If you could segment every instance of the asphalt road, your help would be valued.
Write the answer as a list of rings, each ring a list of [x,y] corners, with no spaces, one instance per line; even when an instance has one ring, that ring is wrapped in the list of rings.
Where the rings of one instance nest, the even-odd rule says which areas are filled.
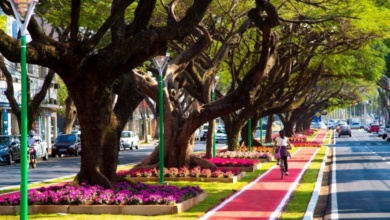
[[[80,166],[80,157],[69,156],[61,158],[49,157],[49,161],[40,161],[38,164],[36,169],[29,169],[28,176],[28,182],[31,183],[63,177],[71,176],[76,174],[79,170]],[[141,144],[137,150],[130,150],[120,151],[119,156],[119,164],[122,165],[137,163],[150,154],[154,148],[153,142],[149,144]],[[11,187],[20,185],[20,163],[15,163],[11,165],[0,165],[0,190],[5,187]],[[196,152],[201,151],[205,151],[205,141],[198,141],[195,143],[194,150]],[[226,147],[226,143],[217,143],[216,148],[218,149]]]
[[[331,183],[331,204],[328,208],[327,213],[327,219],[390,219],[390,142],[379,138],[377,134],[368,133],[363,130],[352,130],[352,137],[344,136],[340,137],[336,137],[336,143],[333,147],[333,158]]]

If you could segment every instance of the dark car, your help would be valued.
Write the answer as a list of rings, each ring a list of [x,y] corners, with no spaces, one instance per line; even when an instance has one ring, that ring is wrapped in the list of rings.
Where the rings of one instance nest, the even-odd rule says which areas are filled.
[[[351,130],[348,126],[342,125],[344,126],[340,126],[337,130],[338,134],[338,137],[341,137],[343,135],[349,135],[351,138]]]
[[[17,161],[20,160],[21,153],[20,152],[20,136],[19,136],[0,135],[0,163],[5,163],[9,165],[11,165],[13,161]]]
[[[70,155],[79,156],[81,152],[80,137],[76,134],[60,134],[56,139],[55,143],[52,147],[52,156],[56,156],[60,157],[63,155]]]

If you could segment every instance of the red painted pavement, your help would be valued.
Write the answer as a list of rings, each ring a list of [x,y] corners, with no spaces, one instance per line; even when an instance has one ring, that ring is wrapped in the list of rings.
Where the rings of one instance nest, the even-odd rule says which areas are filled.
[[[204,215],[201,219],[214,220],[224,219],[233,220],[242,220],[249,219],[254,220],[271,219],[279,217],[283,209],[287,204],[291,194],[295,189],[303,174],[303,169],[309,165],[313,156],[318,150],[318,148],[300,148],[289,160],[289,176],[285,176],[282,181],[280,171],[278,166],[274,166],[268,171],[228,199]],[[327,131],[322,129],[315,139],[315,141],[323,141]]]

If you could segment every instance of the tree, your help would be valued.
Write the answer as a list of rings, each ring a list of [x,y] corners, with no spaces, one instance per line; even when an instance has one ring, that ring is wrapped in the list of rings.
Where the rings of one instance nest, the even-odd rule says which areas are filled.
[[[205,27],[199,27],[199,32],[192,38],[198,40],[187,49],[181,49],[180,53],[176,55],[174,59],[170,61],[164,75],[164,80],[166,87],[164,91],[164,125],[165,133],[164,140],[165,152],[169,152],[164,157],[166,167],[196,166],[197,165],[214,169],[215,165],[201,158],[191,155],[192,151],[195,130],[204,123],[219,116],[224,115],[237,110],[248,104],[252,101],[258,86],[261,82],[267,69],[267,65],[270,59],[272,49],[275,45],[274,37],[272,30],[278,23],[278,18],[274,7],[265,1],[256,7],[249,10],[248,16],[260,31],[262,42],[262,51],[257,63],[247,72],[238,87],[230,93],[214,102],[209,102],[211,86],[215,78],[216,71],[230,49],[234,44],[234,39],[239,38],[239,30],[228,39],[219,47],[218,52],[214,58],[209,60],[204,56],[200,56],[201,52],[210,45],[211,39]],[[141,91],[157,101],[157,83],[146,74],[139,71],[135,76]],[[157,167],[159,161],[158,154],[159,150],[157,147],[151,155],[143,160],[137,167]],[[185,108],[188,104],[182,101],[181,95],[189,94],[202,103],[207,103],[195,109]],[[248,22],[239,28],[240,31],[247,29]],[[195,66],[193,60],[199,63],[205,62],[204,65]]]
[[[94,22],[93,28],[88,27],[87,18],[94,15],[85,10],[98,9],[86,2],[74,0],[70,2],[64,2],[64,11],[71,10],[57,23],[53,23],[53,29],[59,23],[66,28],[57,39],[51,38],[42,31],[37,20],[32,19],[27,28],[33,40],[27,46],[27,59],[29,63],[48,67],[57,73],[65,83],[75,104],[82,131],[81,140],[83,151],[80,170],[76,178],[77,181],[87,180],[92,184],[96,184],[112,189],[112,183],[117,181],[116,171],[118,160],[118,150],[120,134],[128,117],[142,99],[142,96],[137,95],[131,70],[157,54],[165,53],[169,41],[182,39],[189,34],[194,32],[211,1],[207,0],[196,1],[186,9],[186,13],[175,21],[174,14],[168,14],[166,25],[157,26],[149,25],[153,18],[161,15],[153,14],[157,6],[154,1],[140,1],[137,5],[132,1],[113,0],[111,4],[105,1],[99,2],[111,8],[110,14],[106,16],[99,14]],[[20,43],[0,30],[0,52],[12,62],[18,62],[20,58]],[[13,15],[8,1],[2,0],[0,6],[6,14]],[[44,8],[52,7],[51,2],[47,1],[37,7],[37,11]],[[131,16],[124,16],[127,8],[133,9]],[[118,95],[117,101],[114,107],[114,94]],[[168,11],[170,6],[166,6]]]
[[[34,95],[32,99],[29,97],[32,97],[30,93],[30,89],[27,90],[28,104],[27,106],[28,110],[28,124],[27,126],[29,130],[35,129],[35,123],[39,116],[40,110],[39,106],[44,99],[50,86],[55,74],[51,69],[46,76],[41,88],[39,92]],[[21,109],[17,100],[15,96],[13,83],[14,81],[13,77],[6,67],[3,56],[0,56],[0,70],[4,75],[6,79],[7,85],[7,90],[3,92],[6,96],[11,107],[12,111],[15,115],[18,121],[19,128],[20,128],[21,118]]]

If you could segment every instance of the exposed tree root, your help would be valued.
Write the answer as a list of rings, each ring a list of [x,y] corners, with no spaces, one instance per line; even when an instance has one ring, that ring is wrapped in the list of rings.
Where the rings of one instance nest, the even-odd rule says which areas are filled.
[[[159,168],[159,163],[153,164],[147,165],[149,164],[145,164],[139,163],[141,164],[138,164],[129,170],[133,170],[137,169],[142,168],[148,169]]]
[[[87,173],[89,174],[84,173],[81,171],[78,173],[72,183],[72,184],[76,184],[80,185],[83,181],[87,179],[89,180],[88,184],[94,185],[98,185],[104,187],[104,188],[113,189],[113,186],[111,182],[102,174],[99,171],[95,170],[92,172]]]
[[[190,158],[190,166],[192,167],[199,166],[203,168],[207,168],[213,170],[211,171],[215,171],[217,168],[218,167],[214,164],[205,159],[199,157],[195,155],[191,155]]]

